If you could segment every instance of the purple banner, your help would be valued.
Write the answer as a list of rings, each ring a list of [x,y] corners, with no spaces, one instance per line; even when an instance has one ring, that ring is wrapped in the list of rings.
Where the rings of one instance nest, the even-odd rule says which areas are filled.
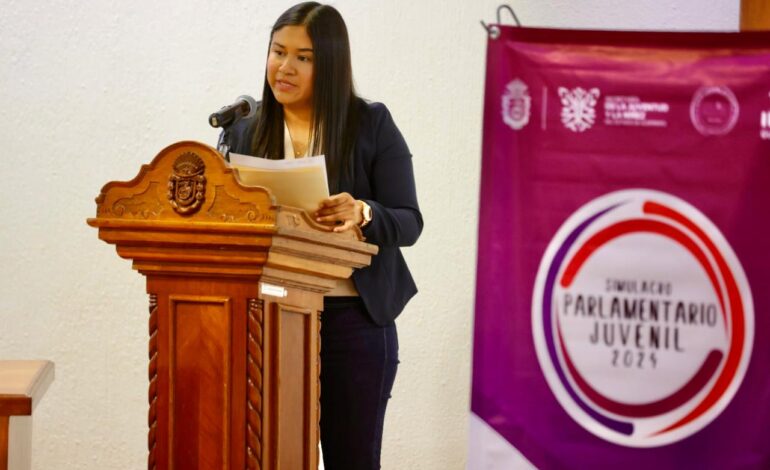
[[[538,468],[770,468],[770,373],[770,217],[770,34],[593,32],[504,27],[488,44],[471,412],[484,429]],[[488,450],[472,425],[470,467],[504,468],[503,450]]]

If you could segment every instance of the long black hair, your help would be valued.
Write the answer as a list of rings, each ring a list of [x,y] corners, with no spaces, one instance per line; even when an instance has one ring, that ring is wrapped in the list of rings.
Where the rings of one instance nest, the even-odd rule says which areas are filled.
[[[331,192],[338,192],[341,178],[352,178],[352,155],[355,143],[360,102],[354,91],[349,40],[346,25],[340,13],[332,7],[315,2],[304,2],[291,7],[277,19],[271,30],[269,48],[275,32],[286,26],[305,26],[313,46],[313,85],[311,129],[312,155],[325,154],[330,188]],[[282,106],[276,100],[265,77],[262,100],[252,144],[253,155],[277,159],[284,158],[284,119]]]

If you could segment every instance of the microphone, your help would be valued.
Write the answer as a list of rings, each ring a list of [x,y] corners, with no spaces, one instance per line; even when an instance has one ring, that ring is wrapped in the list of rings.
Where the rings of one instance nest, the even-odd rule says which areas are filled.
[[[238,97],[234,103],[224,107],[218,111],[213,113],[209,117],[209,124],[213,127],[228,127],[244,117],[248,118],[253,117],[256,113],[257,103],[251,96],[243,95]]]

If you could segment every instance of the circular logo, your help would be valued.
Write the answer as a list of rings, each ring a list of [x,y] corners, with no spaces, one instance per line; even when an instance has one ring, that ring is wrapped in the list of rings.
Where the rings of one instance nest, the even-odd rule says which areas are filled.
[[[739,117],[739,105],[734,93],[726,86],[706,86],[698,89],[693,98],[690,107],[690,118],[697,131],[705,136],[714,135],[725,135],[733,129]]]
[[[589,202],[567,219],[551,241],[541,261],[533,293],[532,310],[533,336],[539,362],[551,390],[567,413],[589,432],[613,443],[635,447],[652,447],[674,443],[704,428],[723,411],[737,391],[747,367],[753,342],[754,318],[750,288],[739,261],[717,227],[695,207],[669,194],[640,189],[614,192]]]

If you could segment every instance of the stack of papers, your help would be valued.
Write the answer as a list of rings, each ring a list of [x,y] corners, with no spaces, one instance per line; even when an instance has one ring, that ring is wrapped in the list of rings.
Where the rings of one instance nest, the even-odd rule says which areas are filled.
[[[242,184],[250,186],[260,186],[268,188],[275,197],[278,204],[300,208],[310,212],[317,210],[321,201],[329,197],[328,183],[324,156],[317,156],[286,160],[274,160],[230,153],[230,164]]]

